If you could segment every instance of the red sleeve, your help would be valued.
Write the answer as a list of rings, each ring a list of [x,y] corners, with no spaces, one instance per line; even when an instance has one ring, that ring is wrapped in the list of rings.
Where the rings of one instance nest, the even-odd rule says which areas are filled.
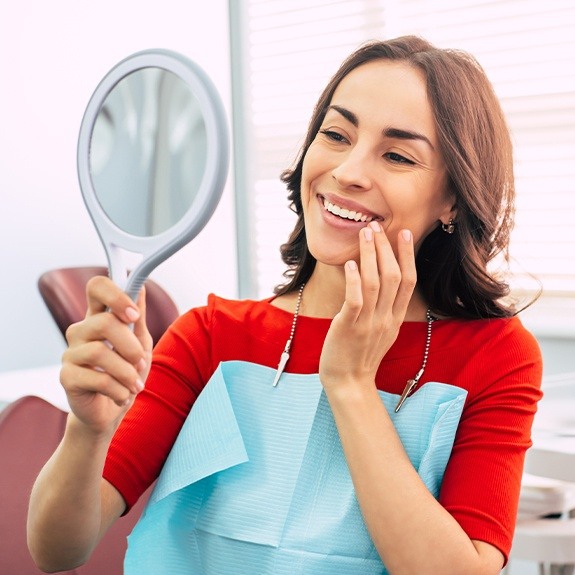
[[[542,362],[539,347],[534,338],[515,319],[509,321],[506,329],[494,332],[491,339],[477,355],[469,357],[465,367],[468,377],[476,382],[469,395],[457,433],[454,446],[442,485],[440,501],[455,518],[470,538],[485,541],[497,547],[507,558],[511,547],[517,511],[525,452],[531,445],[531,427],[541,393]]]
[[[116,487],[123,497],[129,510],[147,488],[156,478],[195,400],[214,370],[210,332],[212,310],[209,305],[183,314],[163,336],[154,349],[152,367],[144,389],[138,396],[119,427],[111,443],[103,473],[103,477]]]

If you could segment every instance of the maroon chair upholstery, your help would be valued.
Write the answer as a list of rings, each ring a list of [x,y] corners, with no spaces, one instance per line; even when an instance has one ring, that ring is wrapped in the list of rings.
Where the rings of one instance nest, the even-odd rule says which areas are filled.
[[[40,470],[56,448],[63,434],[66,416],[64,412],[40,398],[28,396],[9,404],[0,414],[0,573],[8,575],[37,575],[41,573],[32,560],[28,551],[26,539],[26,521],[29,497],[34,482]]]
[[[38,288],[43,299],[63,335],[70,324],[75,323],[84,318],[87,308],[85,288],[88,281],[91,277],[98,275],[108,276],[107,267],[72,267],[52,270],[44,273],[38,280]],[[168,326],[179,316],[178,308],[165,290],[152,280],[145,281],[146,293],[147,323],[155,345]]]
[[[10,404],[0,412],[0,575],[38,575],[42,573],[35,565],[29,553],[26,538],[26,521],[29,497],[34,482],[42,467],[54,451],[63,436],[67,414],[53,405],[38,397],[26,396]],[[150,488],[130,513],[118,520],[104,537],[88,562],[83,566],[73,570],[62,572],[68,575],[122,575],[127,536],[138,519],[149,496]]]

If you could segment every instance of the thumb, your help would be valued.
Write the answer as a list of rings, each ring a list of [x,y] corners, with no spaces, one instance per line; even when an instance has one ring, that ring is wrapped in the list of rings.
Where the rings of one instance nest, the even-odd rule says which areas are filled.
[[[146,293],[145,286],[143,286],[140,291],[136,302],[140,315],[134,324],[134,333],[142,344],[147,357],[150,357],[153,344],[152,337],[147,327],[146,318]]]

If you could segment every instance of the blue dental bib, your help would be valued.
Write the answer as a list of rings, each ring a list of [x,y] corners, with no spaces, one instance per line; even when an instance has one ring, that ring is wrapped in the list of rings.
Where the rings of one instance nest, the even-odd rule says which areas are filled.
[[[283,374],[278,386],[272,387],[275,370],[248,362],[232,361],[220,365],[196,401],[172,449],[141,519],[130,536],[125,565],[125,575],[371,575],[387,573],[371,540],[360,511],[331,410],[318,375]],[[397,394],[378,392],[393,421],[407,454],[430,492],[437,497],[451,450],[467,392],[460,388],[440,383],[427,383],[410,397],[397,414],[393,411],[398,400]]]

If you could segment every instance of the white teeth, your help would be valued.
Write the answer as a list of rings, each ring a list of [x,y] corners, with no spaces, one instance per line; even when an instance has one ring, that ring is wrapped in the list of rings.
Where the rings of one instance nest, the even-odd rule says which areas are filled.
[[[373,220],[373,217],[365,215],[360,212],[358,212],[344,208],[342,208],[330,202],[324,198],[324,208],[331,213],[340,217],[351,220],[365,222],[369,222]]]

